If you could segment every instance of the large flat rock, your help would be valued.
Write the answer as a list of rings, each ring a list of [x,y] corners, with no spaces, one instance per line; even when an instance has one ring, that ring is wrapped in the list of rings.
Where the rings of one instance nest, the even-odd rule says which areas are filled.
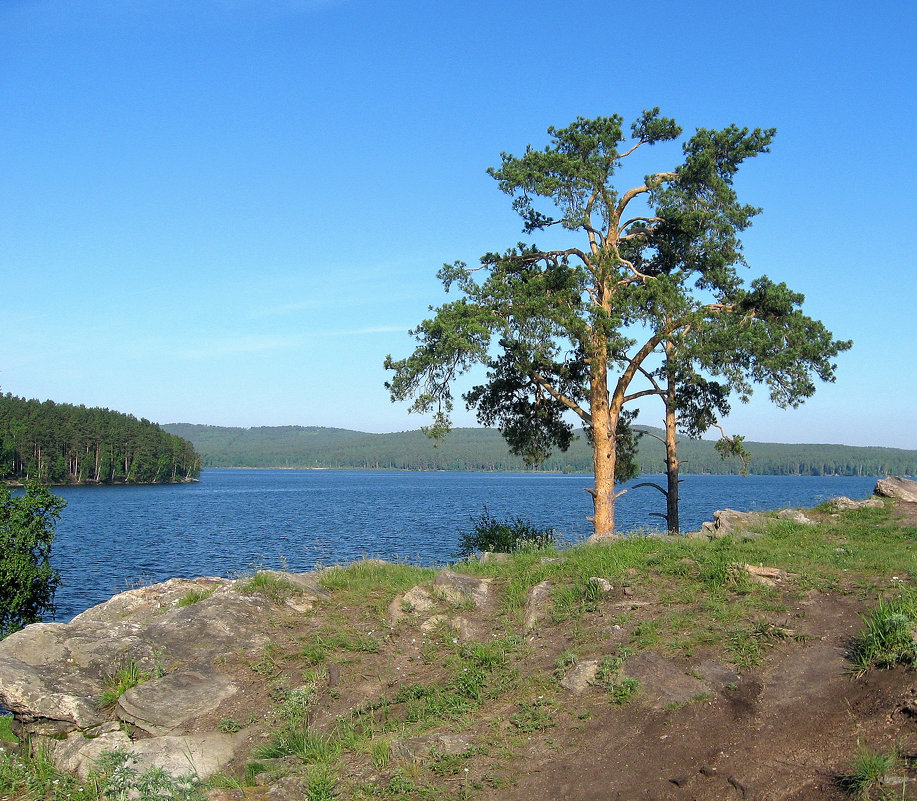
[[[888,477],[877,482],[874,494],[886,497],[893,498],[913,503],[917,503],[917,481],[907,479],[900,477]]]
[[[117,716],[154,735],[166,735],[176,733],[186,733],[185,724],[199,717],[216,710],[223,701],[233,696],[238,689],[229,678],[211,669],[203,668],[199,670],[188,669],[147,681],[129,690],[118,700]]]

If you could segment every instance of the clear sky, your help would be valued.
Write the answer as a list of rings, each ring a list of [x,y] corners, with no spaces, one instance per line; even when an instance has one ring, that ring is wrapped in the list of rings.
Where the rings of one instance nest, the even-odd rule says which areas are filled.
[[[1,0],[0,9],[0,283],[3,298],[0,388],[16,395],[116,409],[155,421],[237,425],[321,425],[382,432],[416,428],[424,422],[388,400],[382,359],[411,352],[407,330],[444,299],[434,274],[441,264],[509,247],[523,237],[518,219],[486,171],[504,152],[545,145],[547,126],[617,112],[628,120],[656,104],[687,130],[735,124],[778,128],[772,152],[744,166],[737,183],[743,200],[765,209],[744,238],[750,278],[765,273],[807,295],[806,310],[855,347],[839,358],[838,379],[796,411],[776,411],[761,392],[727,421],[727,429],[757,440],[917,447],[915,341],[917,330],[917,147],[913,32],[917,27],[917,5],[903,2],[641,2],[505,0]],[[658,410],[648,404],[638,422],[656,425]]]

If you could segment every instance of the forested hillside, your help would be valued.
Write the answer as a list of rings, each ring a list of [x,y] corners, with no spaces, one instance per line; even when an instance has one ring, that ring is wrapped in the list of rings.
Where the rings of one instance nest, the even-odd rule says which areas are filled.
[[[147,420],[106,409],[24,399],[8,394],[0,396],[0,481],[21,481],[34,477],[52,484],[87,483],[168,483],[192,480],[199,475],[201,460],[191,443]]]
[[[442,442],[435,444],[420,431],[374,434],[342,429],[292,426],[282,427],[236,428],[170,423],[163,428],[192,442],[203,458],[205,467],[308,467],[374,469],[515,471],[528,470],[521,459],[510,454],[498,431],[491,429],[456,429]],[[806,444],[800,445],[745,442],[752,455],[749,471],[755,474],[782,475],[917,475],[917,452],[890,448]],[[742,466],[738,459],[721,460],[710,441],[683,439],[678,450],[685,473],[739,473]],[[591,450],[582,436],[564,453],[556,453],[539,469],[560,472],[591,472]],[[640,442],[639,463],[643,473],[657,473],[663,470],[663,445],[648,435]]]

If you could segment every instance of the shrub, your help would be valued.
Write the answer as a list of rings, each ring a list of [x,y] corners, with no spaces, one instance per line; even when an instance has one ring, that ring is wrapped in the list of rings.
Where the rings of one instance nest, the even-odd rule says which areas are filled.
[[[485,509],[477,519],[471,518],[473,525],[472,531],[460,534],[458,558],[465,558],[478,551],[512,552],[527,548],[547,548],[555,542],[555,534],[554,530],[538,528],[528,521],[518,518],[512,521],[502,521],[495,518]]]
[[[53,599],[61,576],[50,564],[51,547],[55,534],[55,525],[66,502],[34,480],[27,484],[24,496],[14,497],[8,487],[0,485],[0,638],[40,620],[45,613],[53,614],[55,609]]]

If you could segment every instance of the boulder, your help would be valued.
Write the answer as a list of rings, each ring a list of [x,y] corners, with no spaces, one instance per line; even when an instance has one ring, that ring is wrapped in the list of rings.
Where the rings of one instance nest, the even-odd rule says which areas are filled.
[[[576,694],[580,694],[595,683],[599,668],[599,664],[598,660],[588,660],[577,663],[560,681],[560,685],[566,689]]]
[[[784,583],[787,577],[787,573],[781,569],[760,565],[744,564],[736,563],[735,568],[746,572],[752,581],[769,586],[775,586],[779,583]]]
[[[850,511],[863,508],[880,507],[884,505],[880,498],[871,498],[857,501],[844,496],[839,496],[828,501],[826,505],[830,509],[836,512]]]
[[[524,631],[528,632],[535,628],[538,622],[544,617],[547,605],[550,601],[552,586],[549,581],[543,581],[530,589],[526,600],[524,612],[524,618],[523,627]]]
[[[810,518],[801,510],[795,509],[783,509],[777,513],[777,519],[784,520],[803,525],[814,525],[818,522]]]
[[[446,601],[457,604],[461,604],[471,602],[476,609],[482,607],[488,600],[492,579],[486,578],[481,578],[444,569],[437,573],[433,581],[434,591],[438,592]]]
[[[655,699],[655,704],[660,707],[675,704],[683,704],[710,692],[711,688],[709,684],[689,674],[657,653],[648,651],[628,658],[622,668],[622,674],[640,681],[641,690]]]
[[[436,602],[429,590],[419,584],[391,601],[388,607],[388,619],[390,624],[394,624],[412,614],[418,613],[422,614],[428,612],[434,608]]]
[[[176,733],[187,733],[186,723],[217,709],[222,702],[236,693],[237,688],[228,677],[218,673],[212,669],[202,668],[197,670],[187,669],[141,683],[124,693],[118,701],[116,713],[120,719],[128,722],[153,735],[164,735]]]
[[[767,517],[761,512],[742,512],[735,510],[725,509],[714,511],[714,521],[704,522],[699,532],[688,535],[694,537],[706,537],[710,539],[716,539],[736,533],[741,533],[746,536],[760,536],[760,534],[749,530],[753,528],[759,528],[766,525]]]
[[[893,498],[907,502],[913,503],[917,503],[917,481],[898,477],[888,477],[877,482],[874,493],[884,497]]]
[[[467,752],[473,743],[464,735],[448,734],[431,734],[433,735],[420,736],[400,739],[392,743],[391,752],[394,757],[406,760],[420,761],[433,753],[440,755],[455,755]]]
[[[218,708],[237,692],[233,680],[215,667],[224,660],[262,647],[270,641],[279,605],[260,593],[245,595],[234,591],[235,581],[205,577],[197,580],[179,579],[129,590],[76,616],[70,623],[36,623],[0,641],[0,703],[15,714],[17,727],[25,733],[44,737],[58,766],[85,774],[102,751],[122,748],[137,757],[139,769],[154,766],[178,775],[196,772],[203,778],[225,767],[242,740],[205,728],[219,717]],[[146,680],[127,690],[116,703],[101,707],[100,699],[121,669],[131,666]],[[123,721],[137,726],[134,738],[125,733]]]

